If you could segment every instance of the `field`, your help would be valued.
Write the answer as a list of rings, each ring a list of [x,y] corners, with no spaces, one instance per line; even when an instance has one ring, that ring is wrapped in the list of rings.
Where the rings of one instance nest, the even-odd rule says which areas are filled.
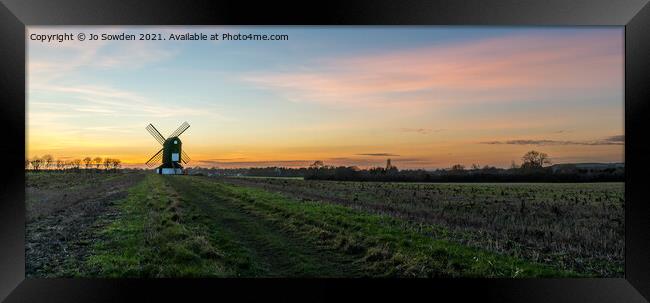
[[[338,182],[332,181],[306,181],[291,179],[233,178],[223,180],[232,184],[258,187],[266,190],[285,193],[294,197],[311,200],[326,201],[374,213],[383,214],[413,222],[445,227],[451,231],[447,235],[450,240],[504,254],[596,276],[622,276],[624,253],[624,183],[546,183],[440,184]]]
[[[621,277],[623,273],[623,225],[624,187],[622,183],[578,184],[416,184],[343,182],[269,178],[213,178],[197,176],[164,176],[140,173],[29,172],[27,176],[27,219],[26,252],[28,277],[370,277],[553,277],[576,276]]]

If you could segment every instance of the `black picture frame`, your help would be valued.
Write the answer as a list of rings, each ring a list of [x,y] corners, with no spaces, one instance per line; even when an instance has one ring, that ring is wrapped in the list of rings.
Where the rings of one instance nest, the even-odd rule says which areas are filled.
[[[393,1],[385,0],[363,1],[332,1],[295,3],[232,1],[90,1],[0,0],[0,112],[4,126],[3,142],[0,146],[0,155],[5,156],[0,191],[0,299],[9,302],[132,301],[177,300],[188,301],[206,296],[214,301],[229,297],[240,300],[292,299],[305,301],[361,299],[367,301],[378,299],[413,300],[420,295],[432,300],[444,297],[455,300],[471,299],[504,302],[647,302],[650,294],[650,195],[645,189],[645,174],[650,171],[650,162],[645,159],[650,151],[644,131],[649,126],[650,80],[650,7],[647,0],[622,1],[504,0]],[[25,29],[32,25],[509,25],[570,25],[574,26],[615,25],[625,26],[625,159],[626,165],[625,202],[625,278],[611,279],[443,279],[420,280],[366,279],[341,280],[337,279],[158,279],[25,279],[25,217],[24,168],[19,165],[25,157],[26,51]]]

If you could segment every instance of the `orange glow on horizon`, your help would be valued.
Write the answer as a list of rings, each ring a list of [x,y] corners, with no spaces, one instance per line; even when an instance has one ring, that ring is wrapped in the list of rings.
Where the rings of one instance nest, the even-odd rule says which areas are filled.
[[[302,167],[322,159],[326,164],[364,167],[383,166],[388,158],[400,169],[447,168],[455,164],[507,167],[531,149],[548,153],[554,163],[587,162],[624,162],[624,104],[623,28],[498,30],[482,28],[462,39],[450,39],[448,34],[436,36],[424,29],[399,28],[410,38],[395,45],[369,28],[333,29],[330,35],[319,36],[309,28],[287,28],[294,38],[290,42],[270,44],[223,43],[183,44],[170,42],[150,43],[92,43],[49,44],[28,42],[26,158],[48,155],[62,159],[105,157],[120,159],[125,167],[139,167],[161,148],[144,128],[151,122],[166,136],[186,120],[192,125],[181,137],[184,151],[192,158],[188,166],[225,167],[277,166]],[[323,43],[329,38],[344,39],[355,30],[365,38],[349,43]],[[59,32],[67,28],[29,27],[30,32]],[[86,29],[107,32],[124,30],[114,27]],[[177,28],[159,28],[163,31],[177,31]]]

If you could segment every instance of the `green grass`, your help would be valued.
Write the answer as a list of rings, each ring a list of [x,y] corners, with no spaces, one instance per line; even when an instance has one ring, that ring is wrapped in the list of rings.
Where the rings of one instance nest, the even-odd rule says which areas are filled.
[[[278,192],[295,199],[327,202],[425,225],[446,227],[450,232],[438,237],[497,253],[576,272],[595,277],[623,277],[624,227],[624,183],[618,183],[478,183],[407,183],[294,180],[221,178],[224,183],[259,188],[267,191]]]
[[[123,214],[118,219],[101,231],[103,241],[95,245],[92,256],[88,258],[87,265],[95,275],[103,277],[206,277],[231,275],[225,269],[221,261],[221,253],[206,239],[207,231],[184,223],[187,214],[173,192],[169,191],[162,178],[155,175],[148,175],[142,182],[130,189],[129,196],[118,205]]]
[[[449,231],[436,225],[415,223],[384,215],[374,214],[339,205],[293,199],[284,195],[259,189],[228,184],[213,179],[201,177],[147,175],[143,181],[130,189],[128,197],[117,205],[120,215],[100,232],[102,240],[94,245],[91,256],[85,262],[87,270],[76,274],[80,276],[123,277],[381,277],[555,277],[579,276],[579,274],[460,244],[444,239]]]
[[[195,214],[195,223],[202,224],[211,230],[211,241],[224,252],[224,261],[236,276],[251,277],[353,277],[363,274],[354,262],[354,258],[344,253],[330,249],[322,249],[292,232],[282,229],[273,222],[239,207],[238,200],[220,192],[213,191],[212,184],[206,184],[187,177],[167,177],[168,184],[183,197],[186,206],[192,209]]]
[[[363,267],[365,275],[376,276],[433,277],[547,277],[580,276],[574,272],[558,270],[551,267],[527,262],[516,258],[499,255],[475,248],[468,247],[427,235],[439,235],[446,232],[444,229],[430,225],[420,225],[416,227],[408,222],[382,215],[371,214],[337,205],[295,200],[282,195],[252,188],[228,185],[203,178],[183,178],[173,177],[177,183],[189,182],[219,197],[227,198],[229,203],[260,219],[273,223],[277,228],[302,238],[308,243],[348,254],[359,258],[357,263]]]

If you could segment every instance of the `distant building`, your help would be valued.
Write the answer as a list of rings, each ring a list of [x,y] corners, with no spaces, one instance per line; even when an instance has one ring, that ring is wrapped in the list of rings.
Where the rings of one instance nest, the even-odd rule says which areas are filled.
[[[398,170],[396,166],[392,165],[390,157],[389,159],[388,157],[386,165],[386,169],[384,169],[388,172],[389,171],[396,171]]]

